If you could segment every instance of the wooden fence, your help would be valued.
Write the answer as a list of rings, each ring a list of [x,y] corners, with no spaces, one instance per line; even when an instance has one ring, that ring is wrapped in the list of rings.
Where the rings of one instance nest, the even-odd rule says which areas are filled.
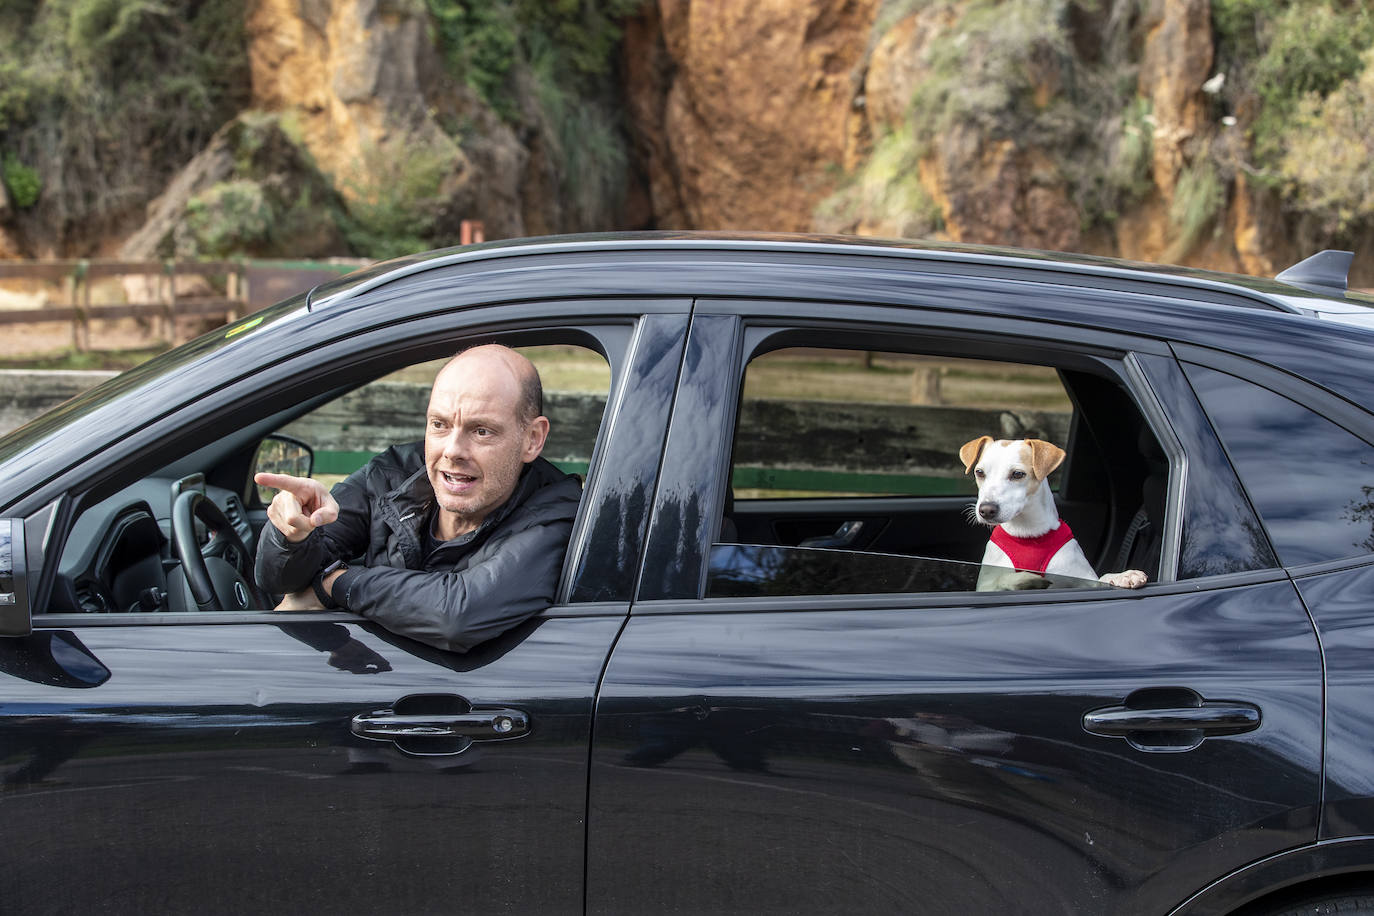
[[[63,301],[34,308],[0,310],[0,326],[48,322],[71,322],[73,346],[79,351],[90,348],[90,324],[91,320],[135,318],[149,321],[154,327],[163,326],[167,339],[174,339],[176,319],[187,317],[214,318],[226,323],[248,311],[247,264],[242,261],[178,261],[52,260],[29,262],[0,262],[0,280],[40,281],[63,286]],[[154,302],[95,303],[91,295],[95,281],[128,277],[144,277]],[[207,288],[221,287],[223,293],[178,294],[178,278],[199,277]]]

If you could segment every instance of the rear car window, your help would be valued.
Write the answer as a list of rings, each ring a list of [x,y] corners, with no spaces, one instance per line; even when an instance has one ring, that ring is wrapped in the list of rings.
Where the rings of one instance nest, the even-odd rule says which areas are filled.
[[[1187,372],[1267,530],[1282,563],[1287,566],[1355,557],[1374,552],[1374,447],[1313,410],[1286,397],[1235,376],[1189,363]]]

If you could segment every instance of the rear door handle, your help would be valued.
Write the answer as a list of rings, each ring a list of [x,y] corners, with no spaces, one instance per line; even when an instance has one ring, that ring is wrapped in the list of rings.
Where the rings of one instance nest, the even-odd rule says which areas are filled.
[[[512,740],[527,735],[531,727],[528,715],[520,710],[508,708],[474,708],[460,696],[427,694],[403,697],[391,707],[355,715],[351,720],[350,729],[354,735],[373,740],[392,741],[404,753],[420,756],[459,755],[475,742]]]
[[[1206,738],[1240,734],[1258,729],[1262,721],[1261,710],[1253,704],[1231,700],[1207,701],[1194,691],[1183,688],[1159,688],[1138,691],[1128,696],[1125,705],[1104,707],[1088,711],[1082,716],[1082,727],[1090,733],[1108,737],[1122,737],[1140,750],[1157,751],[1179,751],[1195,749]]]

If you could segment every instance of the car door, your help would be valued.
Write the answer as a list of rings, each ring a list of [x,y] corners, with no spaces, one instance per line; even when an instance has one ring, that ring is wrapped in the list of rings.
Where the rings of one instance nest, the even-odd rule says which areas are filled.
[[[474,339],[524,344],[593,341],[612,364],[611,388],[556,606],[464,654],[434,649],[344,613],[75,613],[40,607],[30,636],[0,639],[0,746],[6,856],[0,895],[15,912],[581,912],[587,754],[595,685],[628,608],[630,573],[637,568],[648,509],[625,495],[652,491],[684,338],[686,303],[579,303],[575,329],[531,303],[401,324],[385,314],[348,334],[298,327],[299,349],[251,377],[219,388],[107,449],[96,466],[76,467],[33,498],[53,515],[47,538],[55,557],[90,486],[111,468],[165,462],[170,441],[243,410],[257,402],[289,403],[301,372],[416,347],[428,358]]]
[[[1235,867],[1316,837],[1322,738],[1321,663],[1312,627],[1167,347],[1071,327],[1028,329],[1024,323],[874,308],[839,308],[806,303],[697,302],[651,525],[644,578],[598,694],[589,806],[588,911],[1160,913]],[[740,376],[751,358],[775,346],[834,347],[845,346],[1021,359],[1089,375],[1122,392],[1169,457],[1162,554],[1155,582],[1136,592],[1092,588],[985,593],[945,581],[963,576],[959,562],[781,544],[743,545],[720,542]],[[1110,430],[1112,416],[1084,416]]]

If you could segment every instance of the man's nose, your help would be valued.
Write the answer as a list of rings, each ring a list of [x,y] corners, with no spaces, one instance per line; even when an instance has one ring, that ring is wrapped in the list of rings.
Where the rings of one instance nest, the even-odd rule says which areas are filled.
[[[461,429],[454,428],[445,440],[443,451],[445,458],[452,460],[458,460],[467,457],[467,441]]]

